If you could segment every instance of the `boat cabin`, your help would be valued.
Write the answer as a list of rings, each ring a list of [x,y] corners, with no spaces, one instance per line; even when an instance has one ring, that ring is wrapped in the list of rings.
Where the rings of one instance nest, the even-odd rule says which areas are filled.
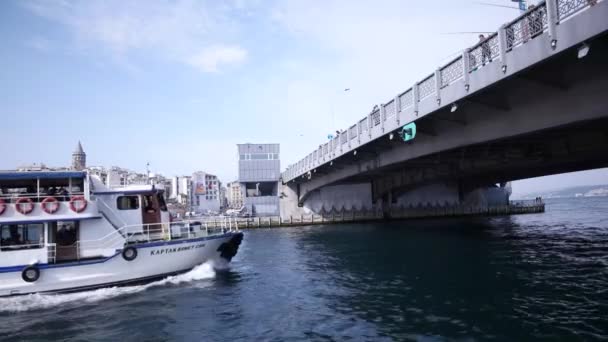
[[[100,179],[85,172],[68,171],[12,172],[0,172],[0,267],[37,263],[52,263],[78,261],[112,256],[129,241],[151,241],[165,238],[169,229],[169,216],[162,192],[151,185],[130,186],[118,189],[110,189],[104,186]]]

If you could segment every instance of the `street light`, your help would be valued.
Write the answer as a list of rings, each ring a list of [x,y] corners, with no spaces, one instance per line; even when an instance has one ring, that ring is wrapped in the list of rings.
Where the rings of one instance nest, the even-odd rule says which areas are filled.
[[[450,112],[454,113],[458,108],[458,107],[457,103],[453,103],[451,107]]]
[[[583,43],[578,49],[577,55],[579,59],[586,57],[590,49],[589,45],[588,45],[585,43]]]

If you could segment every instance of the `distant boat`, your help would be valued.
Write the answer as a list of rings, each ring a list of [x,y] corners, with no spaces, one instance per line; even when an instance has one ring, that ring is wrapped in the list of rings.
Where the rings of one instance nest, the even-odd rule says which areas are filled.
[[[148,281],[188,271],[205,261],[228,262],[236,255],[243,236],[239,230],[230,228],[207,229],[199,222],[184,221],[171,222],[162,191],[151,185],[138,185],[115,189],[106,188],[99,178],[84,172],[0,172],[0,296],[7,296],[43,292],[66,292]]]

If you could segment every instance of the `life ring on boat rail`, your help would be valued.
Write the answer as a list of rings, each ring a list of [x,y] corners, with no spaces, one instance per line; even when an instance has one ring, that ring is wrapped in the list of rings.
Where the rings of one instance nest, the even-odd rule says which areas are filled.
[[[134,247],[131,246],[124,248],[122,252],[122,256],[126,261],[130,261],[135,260],[138,254],[137,249]]]
[[[0,215],[2,215],[5,211],[7,206],[5,202],[1,197],[0,200]]]
[[[30,213],[34,210],[34,204],[32,200],[32,199],[25,197],[21,197],[16,200],[15,205],[15,209],[20,213],[26,215]]]
[[[79,213],[83,211],[87,208],[87,200],[82,196],[75,196],[70,199],[69,206],[71,210],[77,213]]]
[[[27,282],[34,282],[38,280],[40,276],[40,270],[35,266],[28,266],[22,270],[22,279]]]
[[[60,204],[56,198],[52,197],[46,197],[41,203],[41,207],[43,211],[49,214],[53,214],[59,210],[60,206]]]

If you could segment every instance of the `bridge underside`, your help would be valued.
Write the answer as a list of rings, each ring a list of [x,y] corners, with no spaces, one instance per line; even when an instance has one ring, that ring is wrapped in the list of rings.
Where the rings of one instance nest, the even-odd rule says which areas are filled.
[[[297,194],[299,204],[304,203],[311,194],[323,187],[352,184],[371,184],[371,201],[395,197],[425,185],[446,182],[457,183],[461,192],[473,189],[525,178],[604,167],[608,167],[608,65],[608,37],[604,35],[591,40],[588,56],[578,59],[576,47],[566,51],[481,91],[477,92],[458,102],[454,112],[448,107],[416,120],[418,135],[412,142],[404,143],[395,134],[391,140],[389,134],[373,142],[362,146],[355,153],[343,156],[333,162],[318,167],[307,177],[302,177],[289,184]]]

